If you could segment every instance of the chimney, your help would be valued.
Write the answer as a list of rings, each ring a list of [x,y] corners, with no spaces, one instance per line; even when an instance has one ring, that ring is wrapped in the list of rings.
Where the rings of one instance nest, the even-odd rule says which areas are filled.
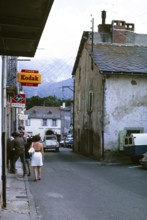
[[[98,32],[99,32],[101,36],[102,42],[107,42],[118,43],[125,44],[127,40],[128,32],[134,32],[134,24],[132,23],[126,23],[125,21],[119,20],[113,20],[111,24],[106,24],[106,12],[104,9],[101,13],[102,20],[102,24],[98,25]]]
[[[102,13],[102,23],[104,26],[105,22],[106,16],[106,11],[103,10]]]
[[[126,43],[126,32],[130,31],[134,32],[134,24],[128,23],[124,22],[126,21],[117,20],[113,20],[112,23],[112,43]]]
[[[105,24],[106,20],[106,12],[104,9],[101,13],[102,20],[102,24],[98,25],[98,32],[103,33],[110,33],[111,29],[111,25],[109,24]]]

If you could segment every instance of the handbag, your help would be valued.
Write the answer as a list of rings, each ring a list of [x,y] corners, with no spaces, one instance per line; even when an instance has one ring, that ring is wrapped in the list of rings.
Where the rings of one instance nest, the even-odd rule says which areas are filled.
[[[30,148],[28,151],[28,153],[32,155],[35,151],[34,147],[33,146],[32,144]]]

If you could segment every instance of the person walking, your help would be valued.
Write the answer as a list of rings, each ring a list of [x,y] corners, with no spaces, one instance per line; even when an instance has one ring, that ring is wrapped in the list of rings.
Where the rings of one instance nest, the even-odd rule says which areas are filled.
[[[43,166],[44,154],[44,147],[42,143],[40,142],[41,138],[40,135],[36,135],[33,137],[33,141],[32,145],[35,151],[32,155],[31,164],[32,168],[33,166],[34,173],[34,177],[35,177],[34,181],[36,182],[37,180],[41,180],[41,167]]]
[[[25,141],[22,135],[23,134],[17,133],[19,132],[14,132],[13,134],[14,140],[12,140],[11,144],[13,149],[14,147],[15,149],[15,154],[12,160],[12,168],[11,166],[12,172],[16,173],[15,172],[15,165],[16,161],[20,158],[21,162],[22,162],[23,172],[23,178],[26,174],[26,170],[25,157]]]
[[[31,163],[31,159],[32,155],[28,152],[31,146],[32,142],[32,138],[28,138],[26,143],[25,144],[25,161],[28,173],[27,171],[27,175],[30,176],[31,174],[31,165],[30,167]]]

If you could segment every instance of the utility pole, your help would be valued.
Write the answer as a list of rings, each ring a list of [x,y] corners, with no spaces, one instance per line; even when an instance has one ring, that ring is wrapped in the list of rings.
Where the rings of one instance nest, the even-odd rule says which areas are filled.
[[[6,208],[6,81],[7,73],[6,69],[7,65],[7,58],[6,56],[2,56],[2,92],[1,96],[2,104],[2,128],[1,126],[2,132],[2,207],[5,208]]]
[[[91,45],[92,43],[91,48],[91,56],[93,52],[94,36],[94,18],[92,18],[91,23],[92,21],[91,32]],[[93,71],[93,61],[91,58],[91,67]],[[92,16],[92,15],[91,14],[91,16]]]
[[[91,37],[92,45],[91,50],[93,53],[93,49],[94,37],[94,18],[92,18],[91,23],[92,23],[91,30],[92,30],[91,33]],[[91,16],[92,16],[92,15],[91,14]]]

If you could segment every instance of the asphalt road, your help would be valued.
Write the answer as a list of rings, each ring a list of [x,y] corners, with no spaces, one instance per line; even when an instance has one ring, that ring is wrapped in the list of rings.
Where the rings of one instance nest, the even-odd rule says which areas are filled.
[[[107,164],[92,160],[80,155],[75,154],[70,149],[61,148],[60,153],[52,152],[46,152],[44,164],[42,171],[42,177],[41,181],[33,182],[33,174],[29,179],[30,187],[34,198],[39,219],[46,220],[147,220],[147,170],[143,170],[141,167],[131,164]]]

